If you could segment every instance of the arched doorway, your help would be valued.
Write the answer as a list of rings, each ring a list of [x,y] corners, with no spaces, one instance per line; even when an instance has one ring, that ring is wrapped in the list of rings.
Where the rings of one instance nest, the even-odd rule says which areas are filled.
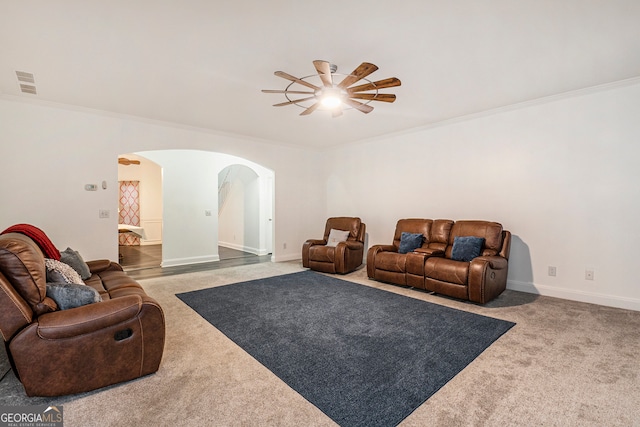
[[[257,255],[265,255],[272,253],[273,215],[273,190],[274,176],[273,171],[239,157],[218,153],[194,150],[159,150],[134,153],[138,157],[150,160],[161,167],[162,185],[162,217],[161,221],[162,239],[162,267],[203,263],[220,260],[218,245],[219,241]],[[235,232],[235,240],[226,234],[220,235],[218,197],[219,179],[224,176],[223,170],[228,170],[235,186],[227,214],[223,214],[222,219],[227,226]]]
[[[260,194],[259,177],[255,171],[247,166],[238,164],[234,164],[226,167],[218,173],[218,242],[220,259],[244,257],[251,255],[261,255],[260,242]]]

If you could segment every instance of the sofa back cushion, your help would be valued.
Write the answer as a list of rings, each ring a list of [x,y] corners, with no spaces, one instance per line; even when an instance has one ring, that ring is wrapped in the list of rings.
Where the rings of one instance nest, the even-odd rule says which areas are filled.
[[[21,297],[37,315],[52,311],[57,309],[55,302],[46,296],[46,271],[43,253],[34,241],[25,235],[16,233],[0,234],[0,271]]]
[[[324,239],[326,242],[332,229],[339,230],[350,231],[347,240],[352,241],[354,240],[359,241],[364,241],[364,233],[361,233],[362,224],[360,218],[356,217],[332,217],[327,220],[324,233]]]
[[[452,249],[456,237],[463,237],[470,236],[483,238],[484,242],[480,254],[482,256],[493,256],[498,254],[502,247],[503,240],[502,225],[496,222],[476,220],[461,220],[454,223],[450,233],[448,245],[446,251],[446,257],[451,258]]]
[[[401,219],[397,221],[394,237],[393,244],[397,250],[399,248],[403,232],[414,234],[420,233],[424,236],[422,246],[420,247],[427,247],[428,245],[431,227],[433,221],[430,219],[422,219],[412,218],[410,219]]]
[[[31,308],[18,293],[4,275],[0,271],[0,333],[5,342],[10,341],[15,334],[25,326],[32,322],[33,318],[33,312]]]

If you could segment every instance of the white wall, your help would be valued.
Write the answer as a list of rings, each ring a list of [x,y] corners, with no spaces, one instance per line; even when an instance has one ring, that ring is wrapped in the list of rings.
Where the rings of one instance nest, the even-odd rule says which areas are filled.
[[[265,255],[271,252],[271,248],[260,247],[260,221],[261,213],[259,176],[250,168],[240,165],[232,165],[219,172],[219,179],[226,171],[230,171],[228,177],[230,185],[224,206],[219,207],[219,245],[260,255]]]
[[[572,299],[640,310],[640,289],[636,264],[640,256],[640,166],[640,83],[636,81],[625,84],[524,105],[506,110],[341,148],[332,152],[327,183],[327,215],[359,215],[367,225],[369,245],[391,242],[396,220],[406,217],[495,220],[514,234],[510,261],[508,288]],[[595,281],[585,280],[585,269],[595,270]],[[548,277],[548,266],[557,266],[557,277]]]
[[[0,98],[0,167],[5,177],[0,186],[3,205],[0,211],[0,227],[26,221],[44,229],[58,247],[72,246],[89,259],[116,258],[117,154],[149,150],[188,149],[225,153],[251,160],[275,172],[274,260],[299,259],[301,244],[308,238],[321,236],[327,215],[358,215],[367,225],[370,244],[390,242],[397,218],[417,217],[496,220],[514,233],[508,286],[514,289],[596,303],[640,310],[640,289],[634,265],[640,257],[640,185],[640,168],[636,167],[640,149],[640,83],[636,82],[578,93],[352,145],[322,153],[266,143],[262,141],[139,120]],[[109,189],[87,192],[83,186],[107,180]],[[110,219],[98,219],[98,209],[110,209]],[[583,279],[586,268],[596,271],[593,282]],[[557,266],[557,277],[547,276],[547,266]],[[185,166],[183,173],[189,175],[193,168]]]
[[[123,153],[140,153],[151,150],[197,150],[221,153],[248,159],[273,171],[275,184],[274,207],[274,261],[299,259],[302,245],[319,223],[324,223],[325,200],[322,167],[323,154],[258,140],[85,110],[73,109],[51,104],[36,104],[4,96],[0,100],[0,168],[7,178],[0,185],[0,195],[4,201],[0,214],[0,228],[17,223],[30,223],[43,229],[59,248],[74,247],[87,259],[108,258],[117,260],[117,179],[117,156]],[[199,179],[194,173],[195,167],[185,164],[181,174]],[[98,184],[98,191],[90,192],[83,190],[86,183]],[[99,209],[110,209],[110,218],[99,219]],[[109,184],[105,191],[99,187],[103,180]],[[210,203],[215,210],[217,200]]]

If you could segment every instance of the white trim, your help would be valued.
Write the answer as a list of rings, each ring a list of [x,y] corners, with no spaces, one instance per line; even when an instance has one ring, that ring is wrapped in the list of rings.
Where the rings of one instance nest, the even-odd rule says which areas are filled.
[[[570,290],[542,285],[537,285],[533,283],[510,280],[507,283],[507,289],[545,296],[554,297],[569,300],[594,304],[599,305],[619,308],[640,311],[640,299],[613,296],[609,295],[574,290]]]
[[[203,263],[220,261],[219,255],[213,255],[209,256],[204,256],[184,258],[180,258],[165,260],[161,261],[161,267],[169,267],[186,265]]]
[[[147,239],[140,239],[140,245],[153,245],[162,244],[162,232],[163,218],[140,218],[140,224],[142,228],[144,228]]]
[[[217,245],[227,248],[237,250],[254,254],[260,256],[267,255],[269,252],[265,249],[259,249],[231,243],[219,241]]]

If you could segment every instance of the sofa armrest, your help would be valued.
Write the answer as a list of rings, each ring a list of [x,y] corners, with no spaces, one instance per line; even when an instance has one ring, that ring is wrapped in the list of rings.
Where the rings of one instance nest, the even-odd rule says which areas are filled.
[[[303,267],[308,268],[309,268],[309,250],[312,246],[319,245],[326,245],[326,240],[320,239],[308,239],[308,240],[304,242],[302,250],[302,261]]]
[[[75,337],[106,328],[124,322],[137,316],[141,309],[143,302],[142,295],[128,295],[122,297],[83,306],[67,310],[63,310],[45,314],[38,318],[38,335],[44,339],[59,339]]]
[[[364,248],[364,243],[359,241],[353,240],[349,241],[339,242],[337,246],[344,245],[347,249],[352,250],[359,250]]]
[[[439,249],[429,248],[418,248],[413,251],[414,252],[428,256],[439,256],[441,257],[445,255],[445,251]]]
[[[493,270],[500,270],[508,268],[508,260],[500,256],[481,256],[473,259],[470,263],[472,269],[474,264],[484,263],[488,264],[488,267]]]
[[[482,256],[473,259],[470,263],[469,269],[468,288],[469,300],[483,304],[495,298],[506,289],[506,285],[508,269],[508,260],[500,256]]]
[[[88,261],[87,264],[91,273],[93,274],[108,270],[118,270],[122,271],[123,270],[120,264],[111,261],[106,259],[96,260]]]
[[[397,248],[395,246],[391,245],[386,245],[378,244],[380,245],[375,245],[370,247],[369,252],[373,251],[376,253],[383,251],[390,252],[397,252]]]
[[[379,244],[370,247],[367,253],[367,273],[368,277],[374,279],[375,277],[375,259],[377,254],[381,252],[397,252],[397,248],[393,245],[385,245]]]
[[[336,273],[344,274],[356,268],[362,264],[364,246],[363,242],[355,241],[346,241],[340,242],[336,245],[334,253],[334,264]]]

